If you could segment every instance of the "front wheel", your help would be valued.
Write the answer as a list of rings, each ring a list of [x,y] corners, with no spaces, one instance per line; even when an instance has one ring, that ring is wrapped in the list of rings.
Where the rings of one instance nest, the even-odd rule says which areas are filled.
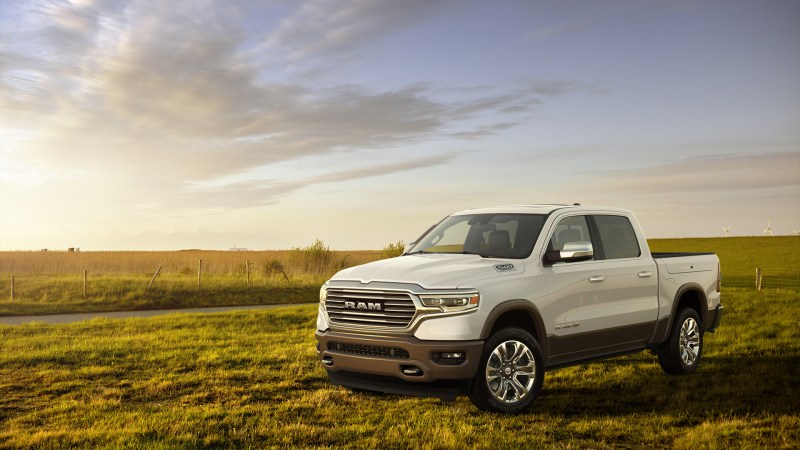
[[[514,414],[523,412],[529,408],[541,389],[544,377],[544,368],[541,350],[537,342],[529,332],[519,328],[506,328],[494,334],[486,341],[482,355],[478,372],[473,380],[469,397],[473,404],[481,410]]]
[[[702,353],[703,341],[703,332],[698,314],[693,308],[686,308],[679,311],[673,324],[673,328],[667,341],[660,345],[658,352],[659,363],[664,371],[671,374],[683,375],[695,371],[699,364]]]

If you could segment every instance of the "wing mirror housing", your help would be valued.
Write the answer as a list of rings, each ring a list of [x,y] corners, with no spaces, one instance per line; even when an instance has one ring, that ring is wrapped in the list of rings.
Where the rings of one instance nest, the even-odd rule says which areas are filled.
[[[592,243],[584,240],[578,242],[570,242],[566,243],[561,251],[548,251],[546,254],[546,260],[550,263],[565,262],[569,263],[574,262],[585,261],[593,259],[594,255]]]

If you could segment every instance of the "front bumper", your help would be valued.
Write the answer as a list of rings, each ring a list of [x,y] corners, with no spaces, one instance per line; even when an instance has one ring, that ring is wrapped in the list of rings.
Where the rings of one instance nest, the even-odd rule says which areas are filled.
[[[318,341],[318,356],[335,383],[336,375],[356,374],[373,375],[375,380],[387,377],[412,383],[428,383],[440,380],[465,380],[473,378],[478,368],[483,346],[483,340],[463,341],[423,341],[413,337],[387,337],[361,336],[327,331],[323,332],[317,331],[315,335]],[[455,353],[464,353],[463,363],[455,364],[435,360],[434,353]]]

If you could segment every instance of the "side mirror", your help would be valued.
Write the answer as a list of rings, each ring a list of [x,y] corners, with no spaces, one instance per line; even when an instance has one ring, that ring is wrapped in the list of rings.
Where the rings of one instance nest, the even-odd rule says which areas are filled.
[[[546,257],[547,261],[551,263],[562,262],[576,262],[590,260],[594,257],[592,243],[584,240],[579,242],[570,242],[566,243],[561,251],[551,251],[547,252]]]

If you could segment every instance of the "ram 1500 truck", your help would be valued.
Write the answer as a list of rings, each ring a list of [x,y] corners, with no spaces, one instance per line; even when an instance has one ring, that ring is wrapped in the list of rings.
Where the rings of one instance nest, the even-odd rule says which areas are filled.
[[[697,369],[703,352],[704,332],[714,332],[721,319],[719,259],[712,253],[651,253],[634,214],[624,209],[581,206],[576,204],[499,207],[469,210],[450,215],[423,234],[402,256],[341,270],[321,287],[316,335],[318,355],[332,383],[358,390],[438,397],[449,401],[464,393],[481,410],[518,414],[528,408],[540,391],[546,370],[651,349],[666,373],[687,374]]]

